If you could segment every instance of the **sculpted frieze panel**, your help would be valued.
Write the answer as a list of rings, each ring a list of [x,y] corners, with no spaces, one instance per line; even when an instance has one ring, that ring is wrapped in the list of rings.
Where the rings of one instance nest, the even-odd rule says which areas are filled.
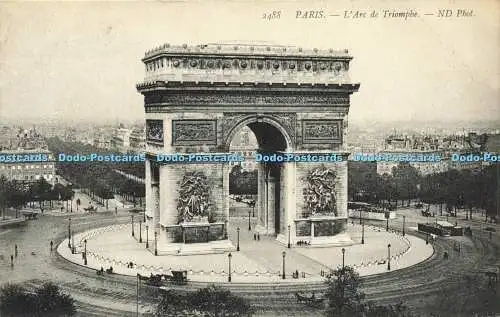
[[[335,144],[342,143],[342,120],[302,120],[302,135],[304,144]]]
[[[149,142],[162,143],[164,139],[164,135],[163,122],[162,120],[153,120],[147,119],[146,122],[146,140]]]
[[[202,144],[211,145],[217,145],[217,137],[216,120],[172,120],[172,145],[204,145]]]
[[[189,104],[214,105],[250,104],[263,105],[275,105],[279,104],[298,105],[347,105],[349,102],[349,96],[315,95],[275,95],[243,94],[221,94],[217,93],[211,94],[197,94],[193,93],[187,94],[180,94],[149,95],[145,97],[145,101],[146,105],[151,104],[172,104],[176,105]]]

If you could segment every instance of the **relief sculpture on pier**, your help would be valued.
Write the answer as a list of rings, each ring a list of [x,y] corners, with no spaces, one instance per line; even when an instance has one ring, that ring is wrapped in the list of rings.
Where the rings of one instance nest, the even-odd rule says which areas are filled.
[[[178,215],[178,223],[192,221],[196,218],[200,218],[208,216],[210,203],[209,202],[209,187],[206,175],[202,172],[187,172],[179,183],[179,190],[178,188],[179,195],[177,207]]]
[[[306,178],[306,183],[307,185],[303,192],[307,214],[312,215],[333,215],[338,216],[336,205],[335,186],[336,176],[336,172],[323,166],[322,167],[311,170]]]

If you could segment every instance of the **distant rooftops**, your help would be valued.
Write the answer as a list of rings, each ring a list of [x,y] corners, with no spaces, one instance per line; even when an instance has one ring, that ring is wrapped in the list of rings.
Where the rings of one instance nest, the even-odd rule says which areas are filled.
[[[200,45],[186,45],[188,44],[178,45],[164,44],[146,52],[144,59],[148,59],[157,55],[166,54],[183,54],[206,55],[254,55],[277,56],[305,56],[332,57],[342,57],[350,59],[347,49],[338,50],[330,49],[319,49],[315,48],[311,49],[304,49],[300,47],[268,44],[263,44],[261,43],[249,44],[236,43],[232,44],[224,43],[212,43]]]

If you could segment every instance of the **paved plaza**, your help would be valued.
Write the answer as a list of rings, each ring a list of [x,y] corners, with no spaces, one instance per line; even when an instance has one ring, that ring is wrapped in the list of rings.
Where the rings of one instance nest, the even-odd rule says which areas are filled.
[[[131,237],[131,223],[104,227],[75,234],[73,238],[77,251],[72,255],[66,238],[58,247],[58,252],[67,259],[83,266],[84,239],[87,239],[87,267],[96,269],[113,267],[115,273],[134,276],[138,273],[142,275],[159,274],[169,274],[171,270],[187,270],[189,280],[204,282],[226,282],[228,278],[228,253],[189,255],[166,255],[154,256],[154,241],[149,234],[149,250],[145,248],[146,233],[143,226],[142,238],[143,242],[139,244],[139,226],[135,223],[135,237]],[[279,243],[272,237],[261,236],[260,242],[254,240],[253,231],[248,231],[245,219],[233,220],[229,236],[231,241],[236,246],[236,226],[241,227],[240,236],[240,252],[232,251],[231,266],[233,282],[263,283],[280,281],[285,282],[303,282],[323,279],[321,272],[340,267],[342,263],[342,247],[302,247],[294,246],[290,249]],[[404,237],[400,234],[365,225],[365,245],[361,244],[361,225],[349,223],[347,230],[355,244],[345,247],[345,265],[354,266],[362,276],[387,272],[388,244],[390,244],[391,270],[397,270],[414,265],[430,257],[433,253],[433,248],[423,240],[410,235]],[[285,265],[286,279],[282,281],[283,251],[285,251]],[[300,279],[292,279],[292,273],[299,271]],[[128,267],[130,262],[134,264],[133,268]]]

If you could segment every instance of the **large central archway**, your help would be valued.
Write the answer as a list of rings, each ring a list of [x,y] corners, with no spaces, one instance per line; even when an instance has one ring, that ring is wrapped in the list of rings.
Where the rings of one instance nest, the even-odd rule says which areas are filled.
[[[229,211],[228,192],[230,166],[219,161],[170,162],[156,159],[165,154],[187,157],[196,153],[209,156],[227,154],[232,138],[244,126],[248,126],[257,136],[260,155],[289,157],[289,161],[267,161],[259,164],[258,221],[255,229],[263,234],[276,235],[282,243],[294,243],[298,239],[306,239],[312,244],[341,244],[350,241],[343,233],[347,217],[347,153],[343,147],[351,94],[359,90],[359,84],[351,83],[348,73],[351,57],[344,51],[305,50],[287,46],[215,45],[188,46],[165,45],[148,52],[143,60],[146,67],[145,81],[137,85],[138,91],[144,95],[147,127],[146,212],[149,227],[154,229],[160,246],[166,250],[173,243],[199,242],[204,243],[227,240]]]
[[[258,182],[257,187],[258,191],[256,207],[257,211],[257,224],[253,229],[261,234],[286,234],[286,230],[287,226],[292,224],[288,221],[289,216],[285,212],[294,213],[289,207],[291,202],[287,201],[292,198],[292,186],[286,184],[294,180],[286,177],[286,169],[294,169],[293,163],[263,162],[257,162],[258,172]],[[273,153],[280,153],[293,152],[293,146],[291,143],[291,139],[284,128],[277,121],[272,118],[252,116],[243,120],[235,126],[229,135],[228,140],[228,144],[230,144],[236,133],[246,126],[252,131],[256,138],[258,145],[257,154],[264,155],[270,155]],[[227,195],[225,200],[229,200],[229,195]],[[229,173],[224,173],[225,177]],[[227,214],[229,218],[229,209]]]

